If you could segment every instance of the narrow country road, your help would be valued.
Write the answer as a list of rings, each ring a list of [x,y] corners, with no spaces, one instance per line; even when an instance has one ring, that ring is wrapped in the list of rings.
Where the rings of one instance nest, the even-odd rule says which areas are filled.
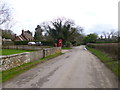
[[[84,46],[77,46],[79,47],[75,47],[71,50],[62,55],[55,58],[47,61],[44,63],[38,65],[34,68],[16,77],[5,83],[3,83],[2,87],[5,88],[118,88],[118,83],[117,78],[102,62],[96,57],[87,50],[86,50]]]

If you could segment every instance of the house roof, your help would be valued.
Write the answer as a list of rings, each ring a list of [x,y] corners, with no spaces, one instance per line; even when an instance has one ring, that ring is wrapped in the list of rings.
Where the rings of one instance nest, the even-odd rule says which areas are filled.
[[[25,34],[21,35],[27,40],[33,40],[33,39],[32,35],[26,32],[23,33]]]
[[[29,40],[27,41],[32,40],[34,39],[31,34],[26,31],[22,30],[22,34],[16,37],[16,40],[24,41]]]

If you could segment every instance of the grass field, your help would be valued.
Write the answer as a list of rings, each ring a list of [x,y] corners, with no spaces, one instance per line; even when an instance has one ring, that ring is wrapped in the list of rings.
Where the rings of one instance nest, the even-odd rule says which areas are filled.
[[[32,52],[34,51],[25,50],[21,50],[9,49],[2,49],[0,52],[3,52],[0,54],[5,55],[9,55],[21,53],[26,52]]]
[[[62,55],[61,51],[60,53],[58,53],[51,55],[48,56],[39,60],[34,61],[32,62],[26,63],[20,66],[18,66],[9,70],[4,71],[0,72],[0,76],[2,75],[2,78],[0,77],[0,82],[4,82],[11,79],[12,78],[13,78],[18,75],[28,70],[29,70],[39,64],[49,59],[51,59],[60,55]]]
[[[99,58],[108,68],[110,68],[118,77],[120,81],[120,70],[119,72],[120,68],[118,66],[119,64],[117,58],[116,60],[112,58],[109,58],[111,57],[106,54],[107,53],[102,52],[99,50],[87,47],[86,48]]]

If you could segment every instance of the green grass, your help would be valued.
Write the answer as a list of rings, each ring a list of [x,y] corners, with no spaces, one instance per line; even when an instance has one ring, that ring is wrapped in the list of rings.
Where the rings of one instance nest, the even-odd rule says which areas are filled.
[[[0,82],[4,82],[11,79],[20,74],[28,70],[29,70],[39,64],[49,59],[51,59],[58,56],[62,54],[61,52],[59,53],[58,53],[51,55],[48,56],[39,60],[37,60],[33,62],[26,63],[20,66],[13,68],[12,69],[0,72],[0,75],[2,75],[2,81],[0,78]]]
[[[34,51],[26,50],[22,50],[10,49],[2,49],[2,53],[0,54],[5,55],[9,55],[21,53],[26,52],[32,52]],[[0,51],[1,53],[1,49]]]
[[[112,60],[112,58],[108,57],[108,55],[103,52],[102,52],[99,50],[94,49],[92,48],[86,47],[86,48],[99,58],[101,61],[106,62]]]
[[[62,47],[63,50],[68,50],[73,48],[67,47]]]
[[[87,47],[86,48],[99,58],[108,68],[110,68],[118,77],[120,81],[120,70],[119,72],[120,68],[118,66],[118,60],[116,59],[115,61],[113,58],[109,58],[111,57],[107,54],[99,50]]]

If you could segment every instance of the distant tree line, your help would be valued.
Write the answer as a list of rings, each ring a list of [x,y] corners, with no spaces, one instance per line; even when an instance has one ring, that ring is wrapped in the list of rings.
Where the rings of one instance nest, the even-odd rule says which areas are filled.
[[[95,33],[86,35],[87,36],[84,36],[82,44],[93,43],[118,43],[119,41],[120,35],[119,37],[120,33],[119,31],[111,31],[109,32],[103,32],[103,34],[98,36],[99,35]]]

